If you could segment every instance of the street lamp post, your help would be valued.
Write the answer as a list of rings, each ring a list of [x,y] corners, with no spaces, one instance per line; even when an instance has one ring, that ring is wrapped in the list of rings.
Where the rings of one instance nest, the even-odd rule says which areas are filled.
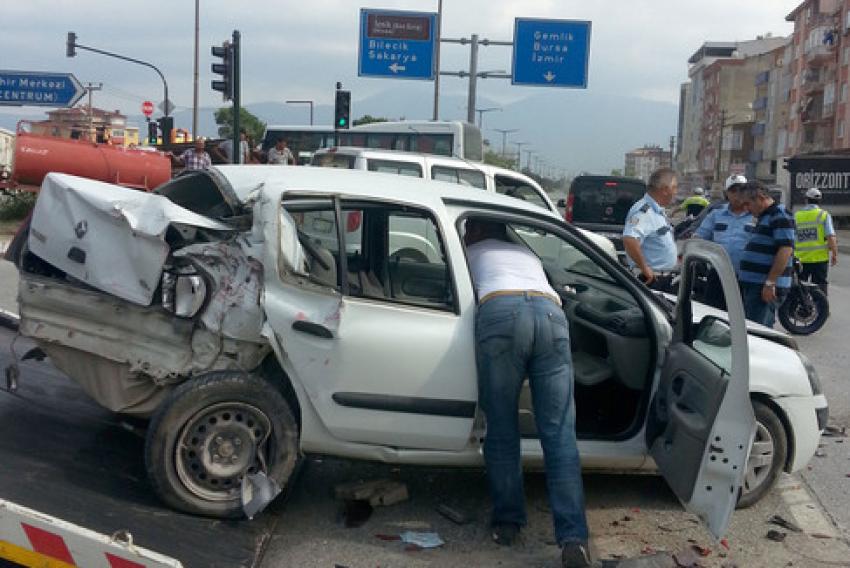
[[[310,111],[310,125],[312,126],[314,123],[314,100],[286,100],[285,102],[288,104],[308,104]]]
[[[479,129],[483,129],[483,114],[487,112],[496,111],[502,111],[502,108],[498,107],[487,107],[489,108],[475,109],[478,114],[479,124]]]
[[[529,144],[528,142],[514,142],[513,144],[518,147],[517,148],[517,169],[521,171],[521,160],[522,146],[525,146]]]
[[[69,32],[68,37],[68,50],[67,55],[70,57],[76,56],[72,49],[77,48],[108,56],[146,66],[154,70],[160,77],[163,83],[164,89],[163,113],[166,118],[170,114],[169,110],[168,87],[165,77],[159,69],[151,63],[110,52],[83,45],[76,42],[76,34]]]
[[[507,135],[516,132],[520,129],[493,129],[497,132],[501,132],[503,140],[502,141],[502,150],[501,154],[503,157],[505,156]]]

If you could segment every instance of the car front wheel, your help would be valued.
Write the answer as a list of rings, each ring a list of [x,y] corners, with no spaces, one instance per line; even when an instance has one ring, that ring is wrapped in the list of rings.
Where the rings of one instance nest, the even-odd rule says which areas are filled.
[[[182,383],[171,393],[155,412],[147,433],[145,459],[149,478],[157,494],[173,508],[194,514],[215,517],[230,518],[242,516],[241,485],[245,474],[263,472],[281,487],[285,486],[294,469],[298,453],[298,426],[289,405],[279,391],[261,377],[249,374],[219,371],[206,374]]]
[[[746,467],[746,471],[737,508],[743,508],[750,507],[763,498],[775,483],[786,461],[788,453],[788,444],[786,432],[781,421],[774,410],[768,404],[754,399],[752,403],[756,421],[756,432]]]

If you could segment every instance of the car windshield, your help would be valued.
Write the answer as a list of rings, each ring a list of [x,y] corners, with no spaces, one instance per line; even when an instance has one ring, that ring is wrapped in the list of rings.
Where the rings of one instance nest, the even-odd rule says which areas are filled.
[[[625,225],[625,218],[631,206],[643,196],[646,191],[646,185],[640,180],[628,180],[599,177],[591,178],[577,178],[573,183],[570,189],[572,204],[572,221],[576,223],[600,223],[618,225]]]

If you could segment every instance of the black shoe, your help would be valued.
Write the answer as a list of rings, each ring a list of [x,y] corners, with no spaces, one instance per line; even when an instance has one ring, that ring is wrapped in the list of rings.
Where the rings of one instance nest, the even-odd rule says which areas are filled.
[[[512,523],[499,523],[492,526],[492,539],[498,544],[504,546],[512,546],[518,538],[520,530],[520,526]]]
[[[587,544],[577,543],[565,543],[562,548],[562,568],[581,568],[594,566]]]

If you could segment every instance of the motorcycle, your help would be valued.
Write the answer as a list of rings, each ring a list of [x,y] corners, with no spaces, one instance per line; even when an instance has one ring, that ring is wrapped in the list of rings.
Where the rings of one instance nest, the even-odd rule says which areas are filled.
[[[829,315],[829,305],[827,297],[821,289],[815,284],[801,280],[802,263],[798,259],[794,258],[792,274],[792,284],[788,294],[778,309],[777,316],[782,326],[790,333],[798,335],[809,335],[818,331],[825,323]]]

